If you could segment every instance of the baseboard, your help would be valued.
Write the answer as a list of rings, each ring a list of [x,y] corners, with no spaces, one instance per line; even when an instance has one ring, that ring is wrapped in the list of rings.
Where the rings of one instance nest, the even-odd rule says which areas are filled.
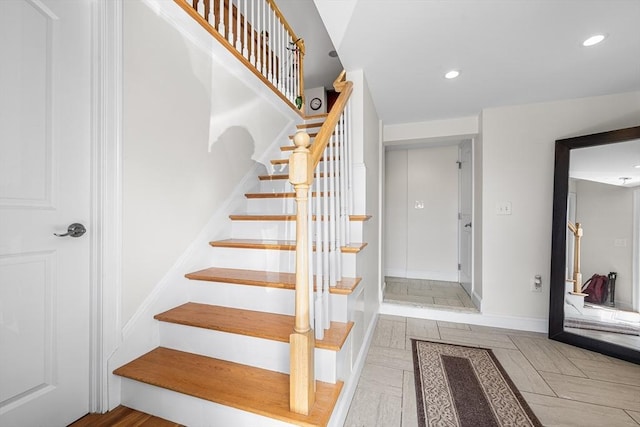
[[[380,307],[379,313],[384,314],[425,319],[471,324],[500,328],[546,333],[548,332],[548,319],[508,316],[461,312],[450,310],[445,310],[426,307],[417,307],[386,303],[382,303]]]
[[[446,272],[440,271],[407,270],[403,269],[390,268],[385,270],[385,276],[398,277],[412,279],[432,280],[436,281],[457,282],[459,279],[457,271]]]
[[[344,426],[350,405],[353,399],[358,383],[373,337],[378,317],[378,313],[376,313],[369,325],[365,337],[361,350],[356,359],[349,379],[346,381],[331,418],[328,425],[331,427],[340,427]]]

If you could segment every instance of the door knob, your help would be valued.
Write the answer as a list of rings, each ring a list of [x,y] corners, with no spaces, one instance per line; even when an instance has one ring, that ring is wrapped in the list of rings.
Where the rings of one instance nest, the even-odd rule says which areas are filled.
[[[86,233],[86,229],[82,224],[78,223],[74,223],[70,225],[69,224],[67,231],[68,232],[63,234],[53,233],[53,234],[58,237],[63,237],[68,236],[77,238],[81,236]]]
[[[469,227],[470,229],[471,225],[471,222],[468,223],[464,225],[465,228]]]

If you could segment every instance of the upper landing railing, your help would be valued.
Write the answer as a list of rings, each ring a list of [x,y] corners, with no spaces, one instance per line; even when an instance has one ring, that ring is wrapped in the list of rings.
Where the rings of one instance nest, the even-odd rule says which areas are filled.
[[[302,109],[304,93],[303,76],[304,42],[294,32],[276,5],[273,0],[173,0],[198,22],[279,96],[297,111]]]

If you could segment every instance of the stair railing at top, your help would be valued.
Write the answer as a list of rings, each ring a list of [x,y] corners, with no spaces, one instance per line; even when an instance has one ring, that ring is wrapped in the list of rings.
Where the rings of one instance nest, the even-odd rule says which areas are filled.
[[[297,36],[276,5],[273,0],[173,0],[181,7],[252,71],[280,97],[297,111],[304,105],[303,62],[305,50],[304,41]]]
[[[341,256],[342,247],[349,244],[348,220],[352,210],[351,134],[348,103],[353,89],[353,83],[345,80],[344,70],[334,83],[334,88],[340,94],[311,145],[309,135],[303,131],[298,131],[294,137],[295,149],[289,160],[289,179],[295,190],[296,204],[296,249],[295,326],[290,338],[290,410],[297,413],[308,414],[315,400],[314,348],[316,339],[323,339],[324,331],[330,327],[329,293],[331,287],[335,287],[342,277]],[[314,247],[316,257],[311,257]]]

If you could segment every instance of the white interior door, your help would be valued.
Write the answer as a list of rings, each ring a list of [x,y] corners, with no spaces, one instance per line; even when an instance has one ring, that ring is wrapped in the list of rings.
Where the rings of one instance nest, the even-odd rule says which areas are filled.
[[[472,150],[471,141],[469,140],[461,143],[459,147],[459,159],[460,165],[459,172],[460,176],[459,181],[459,274],[459,281],[470,297],[472,293],[472,192]]]
[[[0,349],[0,426],[66,425],[88,412],[89,386],[89,259],[91,227],[89,223],[90,151],[90,83],[91,1],[36,0],[0,0]],[[83,223],[89,231],[81,237],[55,237],[53,232],[64,233],[70,223]]]

